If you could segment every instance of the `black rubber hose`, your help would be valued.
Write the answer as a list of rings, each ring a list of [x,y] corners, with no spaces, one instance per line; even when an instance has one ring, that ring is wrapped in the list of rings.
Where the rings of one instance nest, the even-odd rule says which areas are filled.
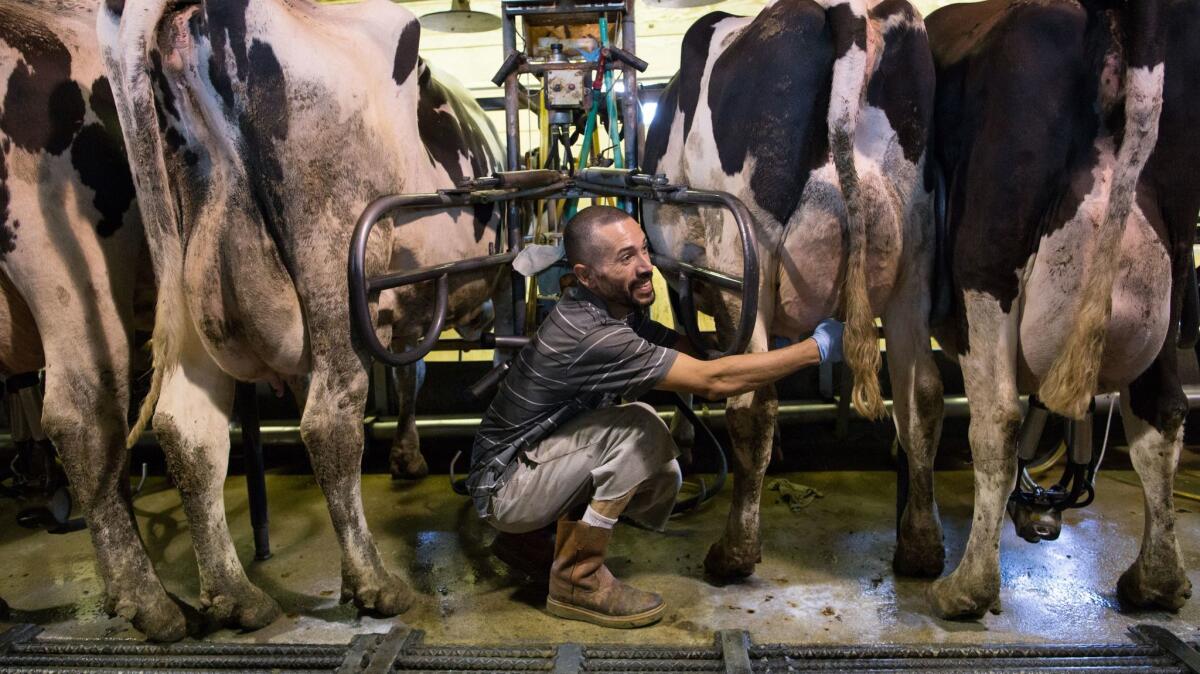
[[[679,393],[673,393],[673,403],[696,428],[702,429],[716,450],[719,461],[719,468],[715,481],[711,486],[705,484],[703,480],[698,480],[700,487],[699,493],[682,501],[678,501],[673,508],[673,514],[683,513],[697,508],[721,491],[727,479],[728,473],[728,457],[725,449],[707,424],[702,423],[686,400]]]
[[[458,460],[462,453],[461,449],[452,457],[449,468],[449,479],[452,490],[457,494],[464,496],[468,496],[469,492],[466,485],[466,478],[461,478],[457,477],[455,468]]]

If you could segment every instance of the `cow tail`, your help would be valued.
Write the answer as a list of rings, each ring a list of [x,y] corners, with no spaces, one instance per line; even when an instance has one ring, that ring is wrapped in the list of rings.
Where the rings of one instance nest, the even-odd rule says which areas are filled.
[[[1041,384],[1038,395],[1048,408],[1057,413],[1077,420],[1085,415],[1097,386],[1107,327],[1112,312],[1112,289],[1118,269],[1120,244],[1135,197],[1139,177],[1157,141],[1160,114],[1163,102],[1164,68],[1159,38],[1158,0],[1130,3],[1125,12],[1129,48],[1126,53],[1124,80],[1124,131],[1116,158],[1108,201],[1097,231],[1094,254],[1085,269],[1077,315],[1064,347]]]
[[[135,443],[152,418],[161,390],[164,372],[177,365],[188,315],[183,290],[183,244],[179,218],[171,195],[161,136],[157,124],[155,94],[150,76],[150,49],[155,43],[157,27],[170,0],[127,0],[120,17],[103,5],[98,13],[97,26],[105,68],[111,84],[124,137],[156,278],[157,300],[152,338],[153,368],[150,390],[141,405],[138,417],[127,438],[129,447]]]
[[[860,189],[854,157],[854,136],[868,72],[866,45],[867,29],[866,0],[825,0],[824,4],[835,48],[829,111],[827,121],[830,149],[847,208],[848,240],[847,268],[841,292],[845,318],[844,349],[846,360],[853,374],[852,402],[859,414],[868,419],[882,418],[886,413],[878,380],[881,358],[874,320],[867,289],[866,256],[865,197]]]

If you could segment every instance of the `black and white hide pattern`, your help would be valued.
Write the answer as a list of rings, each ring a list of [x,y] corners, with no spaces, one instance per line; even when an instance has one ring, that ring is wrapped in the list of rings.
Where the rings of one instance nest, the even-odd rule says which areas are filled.
[[[854,405],[872,419],[885,414],[877,377],[880,357],[873,317],[883,316],[898,436],[908,455],[915,478],[902,519],[894,565],[905,574],[937,575],[945,562],[929,471],[940,432],[943,388],[930,349],[928,322],[934,244],[929,193],[923,177],[926,139],[933,109],[934,75],[922,17],[903,0],[774,0],[753,19],[712,12],[691,27],[683,40],[681,69],[665,91],[646,142],[645,168],[696,188],[728,191],[745,202],[753,216],[762,267],[758,320],[749,350],[766,351],[770,335],[805,338],[822,319],[838,313],[846,318],[845,348],[855,378]],[[749,576],[760,557],[759,506],[778,404],[773,385],[728,401],[728,416],[735,449],[733,503],[724,537],[709,550],[706,567],[717,576]],[[649,233],[655,250],[736,274],[742,269],[735,222],[721,211],[649,205]],[[739,312],[740,299],[710,289],[699,291],[701,308],[717,317],[718,330],[728,336]]]
[[[382,561],[364,516],[359,482],[368,359],[350,331],[346,261],[353,222],[372,199],[392,192],[429,192],[492,169],[498,144],[480,109],[455,86],[433,79],[417,57],[420,26],[409,11],[386,0],[340,5],[264,0],[200,1],[130,0],[107,2],[97,21],[102,51],[117,102],[159,287],[154,338],[155,376],[140,424],[151,418],[182,496],[199,564],[202,606],[225,623],[253,630],[270,622],[281,612],[276,602],[248,580],[230,539],[221,498],[229,451],[227,428],[235,380],[282,382],[308,378],[300,432],[327,503],[342,553],[342,599],[383,614],[400,614],[415,600],[412,591]],[[399,217],[376,229],[369,246],[369,275],[486,254],[497,232],[494,213],[461,209],[417,218]],[[432,283],[415,290],[382,293],[376,305],[379,338],[397,347],[412,342],[431,316]],[[450,324],[473,323],[499,274],[479,275],[451,281]]]
[[[451,78],[435,73],[435,68],[418,58],[419,85],[418,124],[421,140],[433,160],[444,168],[455,185],[468,177],[487,174],[499,166],[492,163],[501,156],[500,141],[470,94]],[[399,411],[397,428],[390,454],[390,473],[395,479],[416,479],[428,475],[428,466],[420,450],[415,420],[416,369],[415,365],[396,368]],[[494,311],[490,305],[457,324],[457,332],[465,339],[475,339],[494,322]],[[474,210],[475,233],[478,237],[499,213],[493,205],[479,205]],[[413,268],[416,262],[409,256],[394,259],[394,265],[401,268]],[[508,302],[509,293],[498,286],[492,295],[503,304]],[[409,346],[422,335],[415,331],[406,340],[396,344],[397,350]],[[462,163],[462,157],[468,158],[469,165]]]
[[[159,582],[137,531],[130,503],[129,452],[125,447],[136,281],[152,277],[110,83],[103,69],[95,36],[96,3],[58,0],[2,0],[0,8],[0,374],[7,376],[45,369],[45,395],[40,424],[57,448],[90,532],[106,594],[106,610],[128,619],[152,640],[174,640],[185,636],[185,618]]]
[[[1200,4],[1186,0],[1150,0],[1102,2],[991,0],[977,4],[953,5],[933,13],[927,21],[937,72],[937,97],[932,155],[944,170],[949,188],[948,222],[954,305],[951,319],[934,333],[961,364],[971,409],[970,437],[975,469],[975,512],[970,538],[958,568],[930,588],[934,611],[947,617],[976,617],[998,604],[1000,587],[999,540],[1007,499],[1016,481],[1016,436],[1021,419],[1018,395],[1037,392],[1051,410],[1078,419],[1095,393],[1119,391],[1131,457],[1145,489],[1145,530],[1139,556],[1117,582],[1120,597],[1134,606],[1179,609],[1191,592],[1176,539],[1172,486],[1187,405],[1177,372],[1176,345],[1188,260],[1200,198],[1200,138],[1195,134],[1200,96]]]

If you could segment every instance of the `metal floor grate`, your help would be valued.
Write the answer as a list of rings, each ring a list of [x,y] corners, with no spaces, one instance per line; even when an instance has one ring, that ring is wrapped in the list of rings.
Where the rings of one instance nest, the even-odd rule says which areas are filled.
[[[710,647],[675,647],[566,644],[539,646],[437,646],[424,644],[422,631],[399,627],[386,634],[360,635],[345,645],[191,642],[163,645],[124,640],[53,639],[40,637],[40,627],[18,624],[0,633],[0,672],[335,672],[339,673],[547,671],[562,674],[593,672],[619,673],[688,672],[723,674],[758,674],[792,672],[992,672],[1032,671],[1148,674],[1184,672],[1200,673],[1200,654],[1165,629],[1144,624],[1130,630],[1135,642],[1112,645],[1057,645],[935,646],[922,645],[816,646],[752,643],[748,632],[732,630],[718,632]]]

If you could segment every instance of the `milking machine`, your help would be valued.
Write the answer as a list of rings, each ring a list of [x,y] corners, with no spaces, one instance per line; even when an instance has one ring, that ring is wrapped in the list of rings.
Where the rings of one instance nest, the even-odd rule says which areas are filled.
[[[1035,395],[1031,395],[1027,412],[1018,436],[1018,482],[1009,498],[1007,509],[1018,536],[1031,543],[1057,539],[1061,531],[1063,510],[1089,506],[1095,498],[1095,480],[1107,446],[1115,398],[1108,400],[1108,413],[1104,436],[1100,451],[1094,453],[1093,430],[1093,418],[1096,408],[1096,400],[1092,401],[1084,418],[1070,421],[1066,433],[1066,464],[1062,475],[1056,483],[1045,489],[1031,475],[1030,466],[1039,463],[1038,449],[1050,412]]]
[[[619,206],[640,220],[642,201],[729,210],[740,232],[743,274],[739,277],[652,251],[652,263],[673,282],[679,324],[698,352],[714,357],[746,351],[757,314],[759,270],[751,218],[744,204],[728,193],[692,189],[637,170],[640,133],[637,76],[648,64],[635,56],[634,0],[502,0],[504,60],[492,82],[504,86],[507,149],[505,170],[465,181],[458,186],[424,194],[394,194],[375,199],[359,217],[352,238],[349,263],[351,317],[356,335],[372,357],[392,367],[413,364],[437,347],[447,319],[451,275],[511,267],[523,252],[542,259],[529,274],[530,282],[515,268],[511,271],[512,313],[496,316],[496,330],[468,343],[455,339],[453,348],[489,348],[498,351],[498,365],[467,390],[477,399],[486,400],[505,375],[509,358],[528,343],[539,319],[555,301],[566,267],[555,250],[567,222],[583,199]],[[421,212],[487,205],[504,205],[493,254],[367,278],[365,266],[368,236],[380,221],[401,211]],[[377,339],[369,305],[382,291],[420,284],[431,288],[434,295],[432,318],[416,347],[395,353]],[[699,332],[694,297],[696,283],[741,295],[741,313],[732,336],[723,349],[707,347]],[[717,447],[721,469],[714,484],[699,483],[696,495],[676,505],[678,510],[696,506],[720,489],[728,469],[723,447],[687,402],[677,396],[676,407]],[[523,154],[519,120],[522,101],[533,102],[538,117],[539,147]],[[523,88],[518,78],[529,75],[541,83],[536,92]],[[461,494],[466,492],[451,465],[451,480]],[[581,150],[576,154],[573,147],[582,139]]]

